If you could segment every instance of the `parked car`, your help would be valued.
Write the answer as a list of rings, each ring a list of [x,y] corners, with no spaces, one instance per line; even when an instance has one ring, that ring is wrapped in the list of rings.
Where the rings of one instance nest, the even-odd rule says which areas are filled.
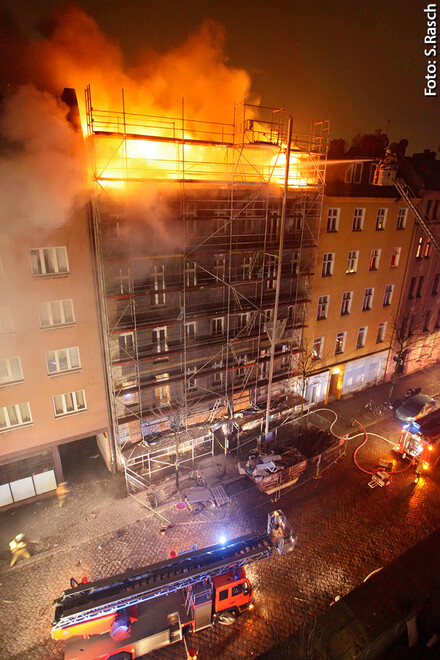
[[[404,400],[401,405],[395,409],[394,414],[397,419],[405,424],[411,423],[419,417],[428,413],[435,409],[437,405],[436,401],[430,396],[419,393]]]

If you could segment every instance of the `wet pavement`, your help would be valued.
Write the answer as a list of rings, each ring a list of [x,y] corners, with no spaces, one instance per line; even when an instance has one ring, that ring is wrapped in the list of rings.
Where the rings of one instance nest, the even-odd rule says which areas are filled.
[[[235,461],[228,455],[227,470],[223,475],[224,456],[205,463],[203,473],[210,484],[223,482],[231,503],[220,507],[205,506],[199,513],[177,510],[175,503],[159,508],[160,517],[131,497],[125,497],[121,476],[113,477],[103,470],[100,458],[82,458],[88,468],[79,480],[72,472],[69,497],[61,509],[54,497],[0,513],[0,659],[62,660],[63,644],[50,639],[51,604],[69,585],[70,577],[97,579],[167,558],[169,553],[196,543],[199,548],[215,543],[223,532],[230,538],[265,528],[266,513],[276,506],[281,507],[298,533],[298,542],[294,552],[285,557],[274,557],[253,564],[246,569],[255,589],[255,611],[244,615],[231,627],[215,626],[200,633],[193,639],[201,660],[219,657],[229,660],[253,658],[280,641],[329,604],[337,594],[345,595],[372,571],[386,564],[440,526],[440,467],[433,469],[414,484],[414,470],[391,450],[399,434],[399,426],[390,413],[377,417],[363,411],[364,404],[371,398],[377,402],[386,400],[390,387],[387,383],[327,406],[339,416],[332,430],[339,436],[350,433],[346,454],[320,477],[284,494],[275,505],[245,477],[238,479]],[[440,367],[435,367],[397,381],[394,396],[403,395],[408,387],[423,384],[425,394],[440,394]],[[395,474],[388,487],[371,489],[367,472],[381,459],[394,459]],[[21,560],[11,569],[8,543],[19,531],[26,534],[32,558]],[[151,653],[150,658],[186,658],[182,643]],[[369,440],[357,453],[357,467],[353,460],[353,451],[364,439],[363,433],[351,424],[354,417],[368,429]],[[332,412],[318,411],[324,427],[335,419]]]

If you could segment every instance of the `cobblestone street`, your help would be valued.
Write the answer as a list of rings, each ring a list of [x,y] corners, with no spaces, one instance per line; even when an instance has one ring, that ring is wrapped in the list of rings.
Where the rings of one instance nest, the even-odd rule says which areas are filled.
[[[106,476],[97,483],[73,484],[65,507],[59,508],[56,499],[48,499],[1,513],[0,552],[1,608],[0,613],[0,646],[2,659],[59,660],[63,657],[63,645],[50,639],[51,608],[53,600],[69,587],[69,577],[97,579],[164,559],[171,553],[196,542],[199,549],[217,541],[222,532],[230,538],[265,528],[267,514],[274,506],[282,508],[298,534],[298,543],[293,553],[284,557],[274,557],[250,565],[247,571],[255,589],[255,610],[244,615],[231,627],[215,626],[198,634],[196,639],[200,660],[219,657],[229,660],[253,658],[280,641],[319,611],[329,606],[336,594],[344,595],[364,580],[370,572],[386,564],[440,526],[440,471],[438,466],[414,484],[414,468],[394,475],[388,488],[368,488],[369,475],[361,471],[353,461],[353,451],[365,438],[361,434],[348,441],[346,455],[319,478],[284,494],[276,505],[260,493],[246,476],[238,480],[233,458],[229,458],[226,489],[232,503],[219,508],[206,508],[198,514],[177,511],[174,504],[158,511],[173,523],[164,535],[159,533],[164,521],[131,498],[124,497],[120,479]],[[394,458],[396,472],[409,465],[390,450],[399,433],[397,422],[389,414],[379,418],[361,418],[368,425],[369,441],[356,455],[359,466],[369,471],[382,458]],[[337,435],[358,433],[350,423],[371,391],[336,403],[331,407],[341,416],[334,428]],[[32,556],[10,568],[9,542],[19,531],[26,534]],[[150,658],[186,658],[181,643],[154,652]],[[425,391],[436,395],[439,369],[435,367],[424,375]],[[378,401],[383,395],[379,386],[373,394]],[[333,417],[323,411],[322,416],[333,422]],[[406,387],[415,380],[405,379]]]

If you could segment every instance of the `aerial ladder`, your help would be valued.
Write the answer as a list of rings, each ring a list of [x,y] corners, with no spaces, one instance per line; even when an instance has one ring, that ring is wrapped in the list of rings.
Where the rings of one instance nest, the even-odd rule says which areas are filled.
[[[187,635],[211,626],[215,621],[225,625],[232,624],[236,617],[252,607],[252,586],[244,570],[244,566],[277,553],[283,555],[292,551],[296,542],[296,534],[280,509],[268,514],[266,532],[247,535],[197,551],[192,551],[146,567],[129,571],[111,578],[82,583],[64,592],[53,604],[52,638],[65,641],[65,660],[132,660],[161,647],[182,640],[186,643]]]
[[[416,203],[417,196],[406,181],[403,178],[397,177],[398,162],[396,154],[392,154],[388,148],[387,154],[378,164],[374,175],[373,184],[383,186],[394,186],[398,192],[400,196],[406,203],[409,208],[439,254],[440,254],[440,243],[437,237],[432,230],[430,224],[429,219],[426,214],[421,212]]]

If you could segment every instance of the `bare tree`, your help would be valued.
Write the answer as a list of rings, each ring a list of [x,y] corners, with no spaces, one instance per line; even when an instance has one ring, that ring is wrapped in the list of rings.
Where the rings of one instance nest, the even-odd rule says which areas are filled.
[[[394,389],[397,376],[403,372],[403,368],[411,351],[419,342],[423,335],[424,325],[424,316],[419,312],[411,312],[400,315],[393,315],[391,323],[392,336],[390,349],[394,353],[393,362],[395,363],[392,375],[390,392],[389,393],[389,399],[391,400]]]

